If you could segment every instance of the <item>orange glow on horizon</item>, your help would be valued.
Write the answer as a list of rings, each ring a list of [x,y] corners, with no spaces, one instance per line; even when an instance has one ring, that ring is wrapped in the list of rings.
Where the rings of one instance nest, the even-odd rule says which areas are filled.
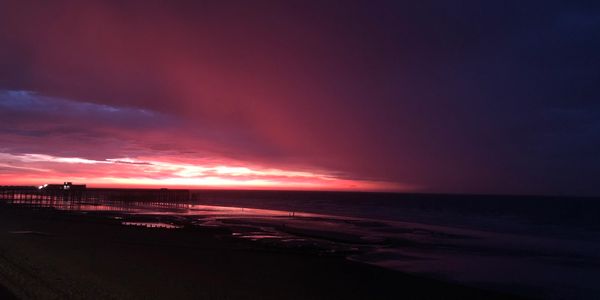
[[[17,155],[0,153],[0,166],[20,175],[8,174],[0,174],[0,180],[3,185],[36,185],[68,181],[87,184],[91,187],[122,187],[126,188],[163,187],[192,189],[196,188],[227,189],[324,190],[405,191],[415,190],[413,187],[387,182],[346,179],[324,171],[314,170],[288,170],[256,166],[226,159],[205,161],[170,157],[155,157],[121,158],[98,160],[74,157],[61,157],[42,154],[25,154]]]

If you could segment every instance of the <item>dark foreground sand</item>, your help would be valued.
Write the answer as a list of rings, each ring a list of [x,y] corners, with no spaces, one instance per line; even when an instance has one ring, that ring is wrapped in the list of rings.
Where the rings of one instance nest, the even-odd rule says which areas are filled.
[[[11,299],[15,299],[15,296],[6,288],[2,286],[0,286],[0,299],[4,299],[6,300]]]
[[[21,299],[416,299],[503,299],[508,297],[483,291],[412,276],[389,270],[345,260],[340,257],[327,257],[295,251],[277,250],[251,242],[231,238],[221,229],[180,229],[176,230],[127,227],[105,217],[10,207],[0,203],[0,285]],[[0,298],[10,295],[0,287]]]

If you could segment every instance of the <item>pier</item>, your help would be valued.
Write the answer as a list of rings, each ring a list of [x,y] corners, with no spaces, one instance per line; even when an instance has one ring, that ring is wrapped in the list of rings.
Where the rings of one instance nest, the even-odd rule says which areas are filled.
[[[71,185],[66,183],[63,185],[47,185],[39,187],[31,186],[0,186],[0,200],[11,201],[26,201],[30,202],[61,201],[84,202],[94,203],[101,202],[132,202],[167,203],[188,203],[190,199],[190,194],[189,190],[175,189],[126,189],[104,188],[86,188],[84,185],[80,186]]]

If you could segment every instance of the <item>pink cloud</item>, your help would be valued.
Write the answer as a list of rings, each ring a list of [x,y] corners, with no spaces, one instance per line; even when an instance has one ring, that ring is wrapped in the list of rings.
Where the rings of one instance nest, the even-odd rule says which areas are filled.
[[[178,158],[176,163],[168,161],[168,157],[161,157],[157,158],[147,157],[142,159],[122,158],[96,160],[74,157],[60,157],[42,154],[22,154],[18,155],[2,153],[0,157],[0,169],[4,169],[0,176],[0,180],[6,183],[39,185],[49,182],[61,182],[65,180],[88,183],[92,186],[165,186],[193,188],[208,187],[212,188],[299,189],[354,190],[376,190],[406,188],[393,183],[358,180],[350,180],[338,178],[331,174],[316,172],[287,170],[246,166],[241,162],[223,160],[215,164],[214,159],[209,162],[205,161],[193,160],[184,163]]]

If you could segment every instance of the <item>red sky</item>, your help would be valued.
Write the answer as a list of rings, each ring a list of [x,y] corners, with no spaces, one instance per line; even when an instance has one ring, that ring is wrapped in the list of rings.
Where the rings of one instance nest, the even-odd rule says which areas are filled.
[[[592,181],[581,181],[578,174],[597,174],[597,107],[585,100],[595,89],[581,80],[598,69],[569,54],[574,38],[585,57],[591,57],[585,36],[597,34],[590,8],[549,4],[542,11],[533,5],[514,6],[477,3],[450,5],[434,1],[422,2],[314,1],[9,1],[0,2],[0,183],[5,184],[36,184],[67,180],[95,185],[138,185],[208,187],[382,190],[448,192],[559,193],[596,193]],[[550,49],[547,57],[538,49]],[[564,57],[558,63],[551,57]],[[582,68],[569,69],[574,63]]]
[[[332,76],[342,78],[347,61],[334,59],[335,51],[329,44],[353,43],[336,36],[336,24],[307,24],[276,15],[289,13],[293,7],[220,5],[169,5],[165,3],[140,5],[95,1],[85,2],[73,1],[67,5],[10,3],[2,16],[4,28],[12,28],[2,34],[25,64],[17,71],[26,73],[26,80],[17,82],[1,94],[4,119],[12,133],[2,136],[7,149],[1,160],[1,182],[13,184],[37,184],[49,181],[69,180],[98,185],[156,185],[314,189],[403,189],[409,186],[380,176],[358,175],[344,169],[349,165],[371,168],[372,151],[380,147],[367,140],[369,124],[352,121],[359,116],[351,103],[328,102],[349,93],[331,85]],[[274,12],[272,17],[260,11],[265,8]],[[219,168],[245,171],[215,172]]]

